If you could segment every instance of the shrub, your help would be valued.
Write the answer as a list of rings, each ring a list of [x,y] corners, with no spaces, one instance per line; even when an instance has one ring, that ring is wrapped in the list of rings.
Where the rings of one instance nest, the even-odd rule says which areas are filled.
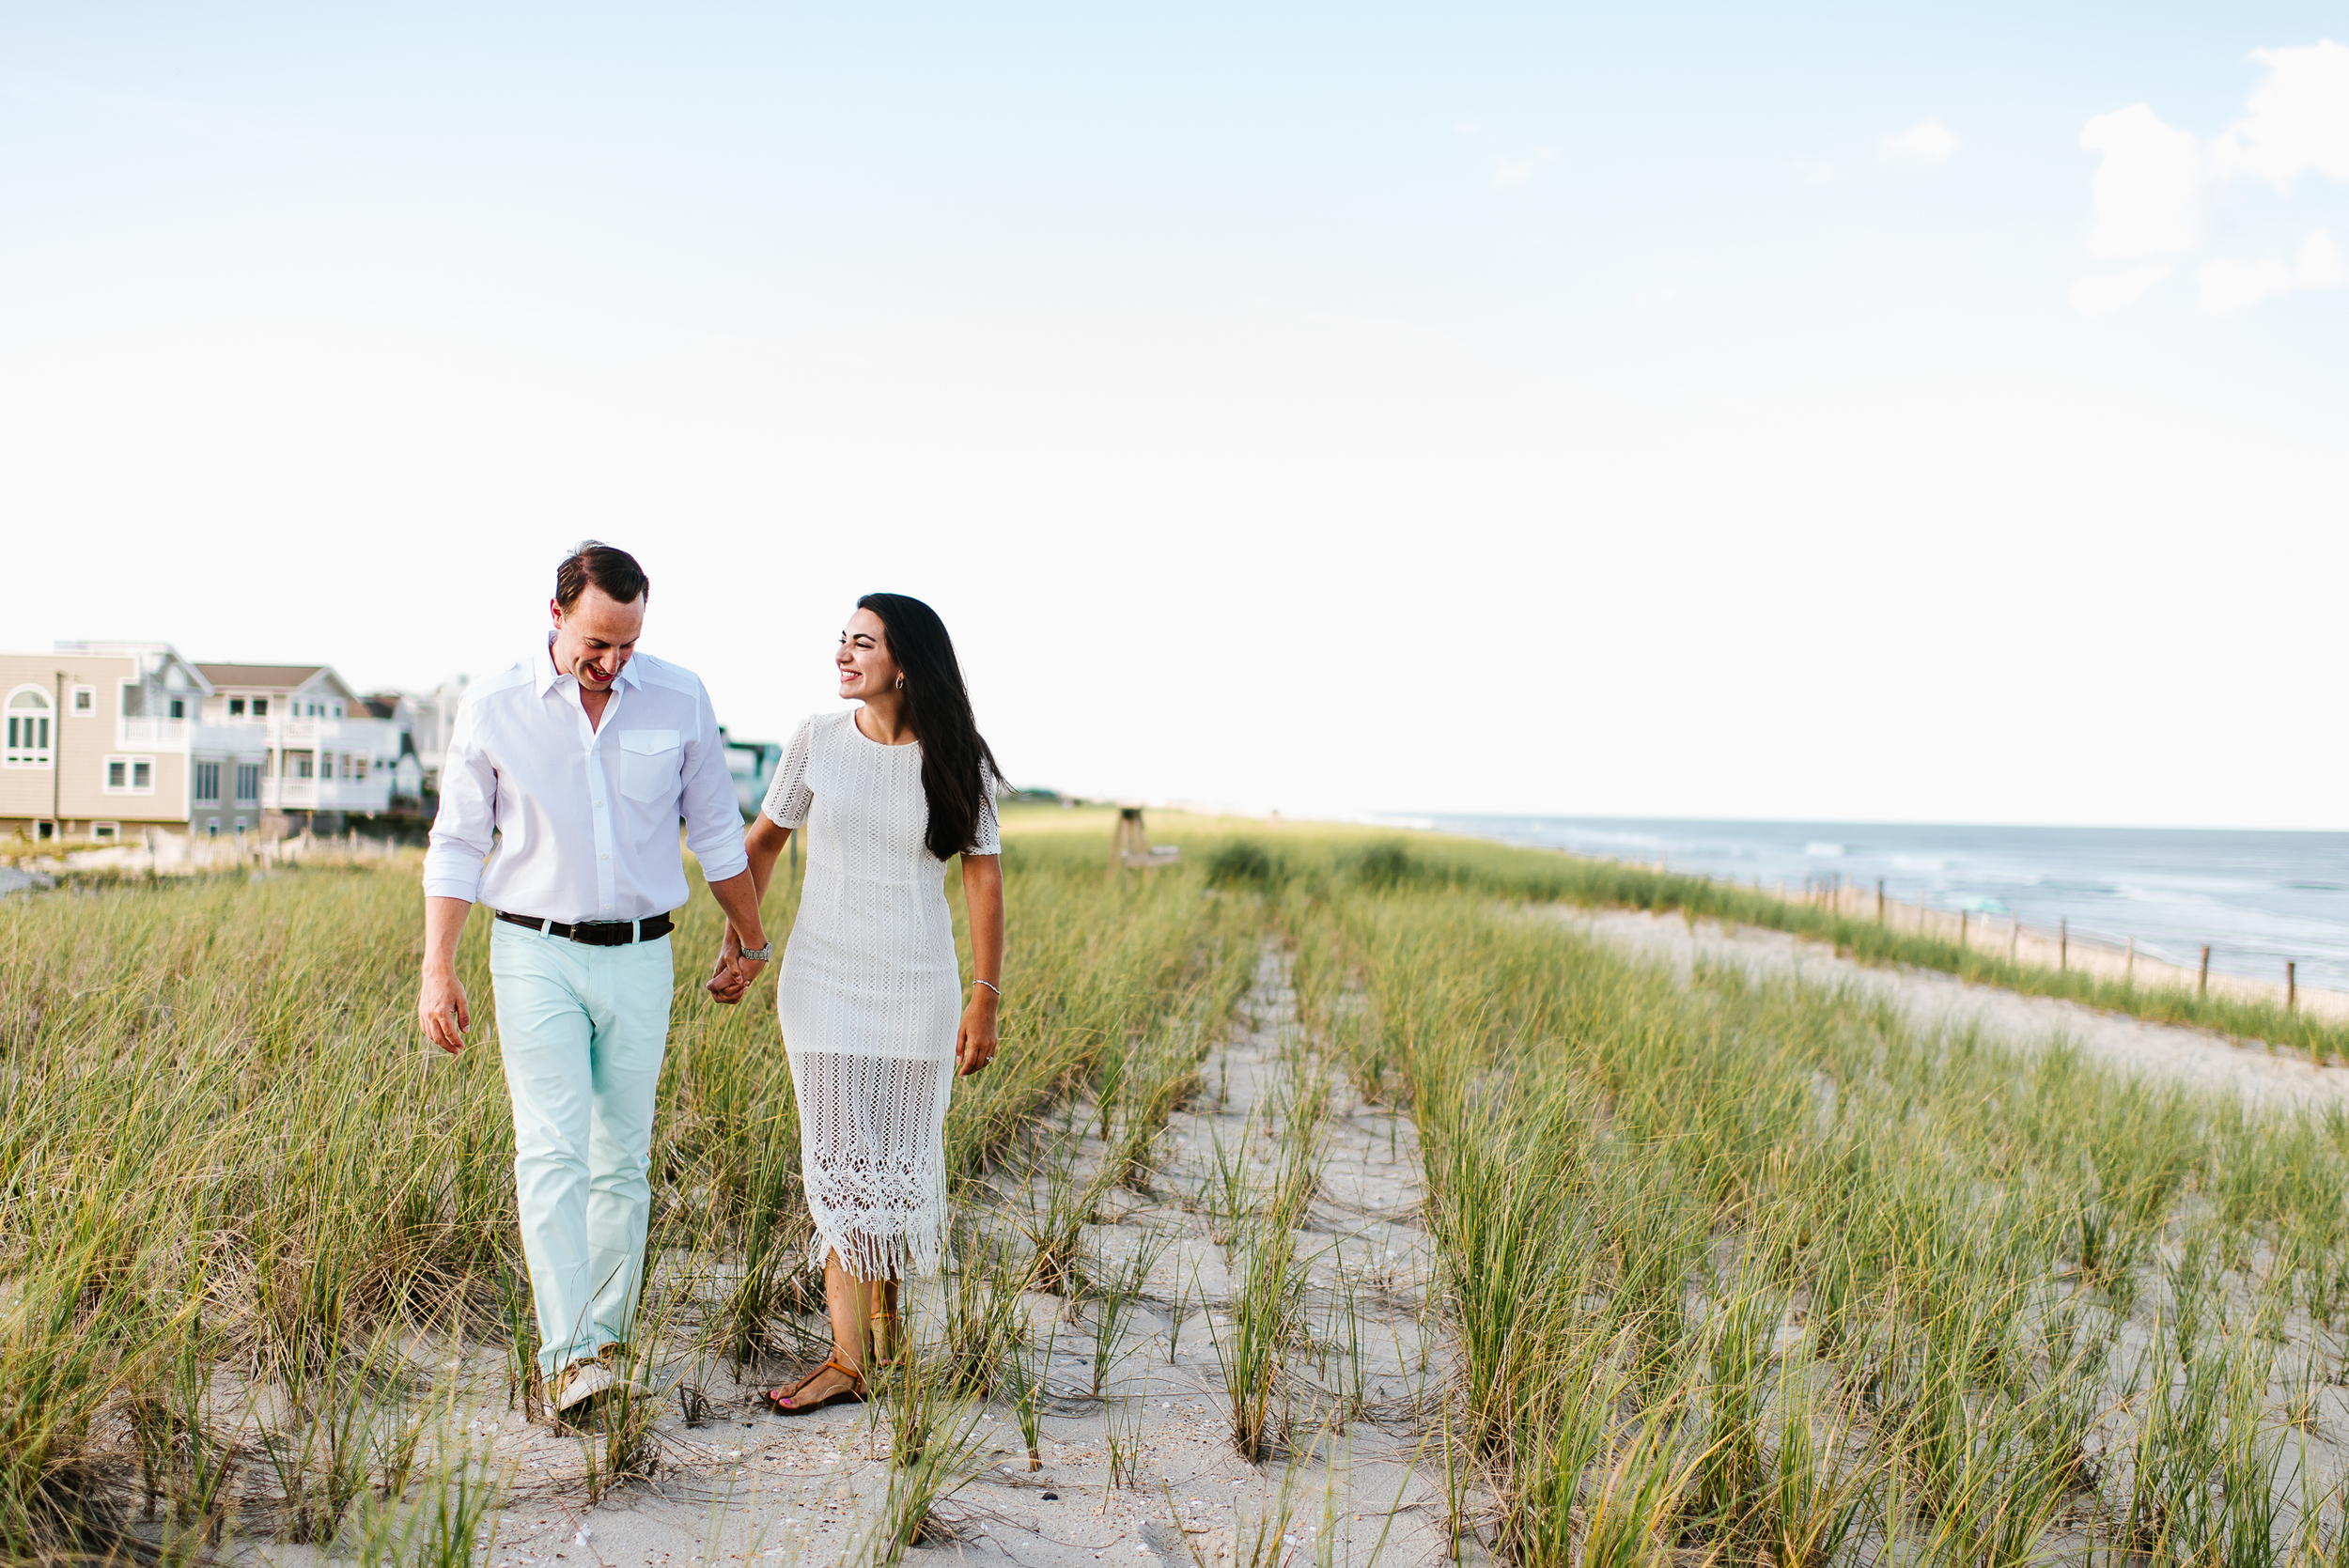
[[[1213,886],[1269,889],[1286,879],[1285,862],[1253,839],[1234,839],[1219,846],[1208,859],[1206,873],[1208,882]]]
[[[1387,840],[1366,846],[1353,857],[1351,869],[1354,879],[1364,888],[1389,890],[1413,880],[1420,871],[1406,845],[1399,841]]]

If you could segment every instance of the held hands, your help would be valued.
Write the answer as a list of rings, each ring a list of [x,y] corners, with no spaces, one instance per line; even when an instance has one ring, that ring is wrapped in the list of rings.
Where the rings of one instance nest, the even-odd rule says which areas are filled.
[[[741,942],[730,924],[724,935],[716,967],[704,987],[714,1000],[724,1006],[737,1004],[746,996],[764,967],[764,961],[745,958],[741,955]]]
[[[421,1026],[428,1040],[452,1056],[460,1052],[466,1044],[464,1032],[471,1025],[465,991],[450,968],[435,971],[428,968],[421,983],[418,1010]]]
[[[973,986],[971,999],[963,1012],[959,1026],[957,1051],[958,1076],[969,1076],[986,1067],[995,1056],[999,1046],[998,1008],[999,1000],[995,992],[983,986]]]

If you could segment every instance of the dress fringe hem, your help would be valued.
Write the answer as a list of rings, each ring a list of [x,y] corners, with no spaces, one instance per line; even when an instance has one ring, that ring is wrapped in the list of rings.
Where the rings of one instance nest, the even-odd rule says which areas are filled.
[[[918,1236],[903,1234],[881,1235],[826,1226],[819,1219],[809,1245],[809,1265],[820,1273],[829,1255],[836,1252],[850,1274],[863,1281],[930,1277],[949,1263],[942,1238],[930,1235]]]

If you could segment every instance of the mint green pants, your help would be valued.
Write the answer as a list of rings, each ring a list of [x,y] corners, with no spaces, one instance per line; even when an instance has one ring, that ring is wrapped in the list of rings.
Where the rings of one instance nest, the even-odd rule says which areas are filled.
[[[491,970],[501,1058],[513,1106],[520,1225],[539,1327],[539,1366],[548,1375],[614,1342],[629,1340],[641,1280],[650,1200],[649,1150],[672,997],[672,954],[668,937],[621,947],[590,947],[498,921],[492,926]]]

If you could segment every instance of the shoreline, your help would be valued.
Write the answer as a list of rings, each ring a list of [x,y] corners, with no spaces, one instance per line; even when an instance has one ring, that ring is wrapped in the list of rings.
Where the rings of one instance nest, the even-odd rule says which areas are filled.
[[[1758,894],[1790,907],[1809,907],[1847,919],[1879,924],[1889,930],[1963,946],[1968,951],[2061,972],[2071,971],[2147,990],[2200,994],[2203,980],[2196,969],[2175,965],[2096,938],[2050,932],[2022,924],[2017,917],[1942,911],[1921,904],[1884,900],[1880,918],[1875,890],[1848,886],[1803,894],[1762,888]],[[2207,977],[2207,995],[2298,1011],[2325,1020],[2349,1022],[2349,992],[2299,984],[2288,993],[2287,985],[2214,970]],[[1706,877],[1721,886],[1757,892],[1750,886]]]

